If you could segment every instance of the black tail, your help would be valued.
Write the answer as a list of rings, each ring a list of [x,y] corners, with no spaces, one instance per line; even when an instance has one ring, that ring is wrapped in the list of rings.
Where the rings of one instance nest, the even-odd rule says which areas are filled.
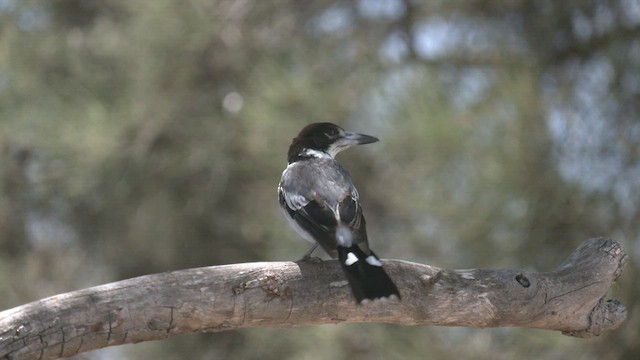
[[[354,296],[359,304],[364,300],[373,300],[383,298],[388,298],[395,295],[400,300],[400,295],[398,289],[383,269],[382,264],[378,257],[372,251],[370,255],[366,255],[356,244],[349,248],[342,247],[338,247],[338,257],[352,290]]]

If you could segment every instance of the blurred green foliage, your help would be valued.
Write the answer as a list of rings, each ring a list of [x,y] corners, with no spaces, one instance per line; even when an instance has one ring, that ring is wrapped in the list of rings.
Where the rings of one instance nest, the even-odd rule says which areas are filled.
[[[322,1],[182,1],[0,0],[0,309],[5,309],[46,296],[134,276],[182,268],[251,261],[297,259],[307,248],[287,226],[277,204],[275,191],[290,140],[306,123],[331,120],[347,128],[381,137],[382,142],[339,155],[359,186],[374,247],[383,257],[408,259],[447,268],[514,267],[543,271],[554,269],[583,239],[608,235],[623,243],[632,260],[612,294],[630,307],[629,319],[621,329],[587,341],[539,330],[409,327],[375,324],[306,327],[301,329],[251,329],[215,334],[190,335],[164,341],[100,350],[87,357],[190,359],[233,358],[292,359],[492,359],[535,358],[636,359],[640,352],[640,317],[633,310],[640,297],[636,262],[640,247],[640,35],[640,7],[633,1],[538,2],[534,1],[439,2],[363,0],[352,2]]]

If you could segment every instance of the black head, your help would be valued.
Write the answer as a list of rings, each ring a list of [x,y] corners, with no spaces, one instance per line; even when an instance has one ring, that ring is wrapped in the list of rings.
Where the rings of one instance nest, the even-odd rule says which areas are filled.
[[[288,153],[288,159],[289,163],[293,162],[301,158],[313,156],[304,152],[309,150],[321,152],[328,155],[333,158],[337,153],[350,147],[356,145],[372,143],[378,141],[376,137],[347,131],[332,123],[325,122],[321,123],[313,123],[306,126],[300,132],[293,140]]]

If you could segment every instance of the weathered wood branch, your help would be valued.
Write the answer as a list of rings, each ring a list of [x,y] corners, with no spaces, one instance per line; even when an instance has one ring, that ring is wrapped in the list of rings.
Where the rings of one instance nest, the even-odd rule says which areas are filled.
[[[618,327],[626,318],[626,308],[616,300],[604,300],[608,289],[620,276],[627,257],[619,244],[609,239],[599,238],[585,241],[556,271],[541,273],[526,272],[516,269],[494,270],[443,270],[431,266],[395,260],[386,260],[385,267],[398,286],[403,297],[401,302],[374,303],[356,307],[337,262],[268,262],[206,267],[144,276],[54,296],[0,312],[0,359],[53,359],[113,345],[161,339],[190,332],[217,331],[256,326],[287,326],[347,322],[378,322],[411,325],[435,325],[485,327],[514,326],[558,330],[568,335],[586,337],[599,335],[602,331]]]

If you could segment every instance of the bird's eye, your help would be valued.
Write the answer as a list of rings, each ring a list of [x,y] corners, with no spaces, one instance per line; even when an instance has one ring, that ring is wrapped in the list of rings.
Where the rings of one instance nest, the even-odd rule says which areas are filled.
[[[327,137],[333,137],[337,135],[338,133],[337,129],[331,128],[332,129],[328,129],[328,131],[326,133]]]

